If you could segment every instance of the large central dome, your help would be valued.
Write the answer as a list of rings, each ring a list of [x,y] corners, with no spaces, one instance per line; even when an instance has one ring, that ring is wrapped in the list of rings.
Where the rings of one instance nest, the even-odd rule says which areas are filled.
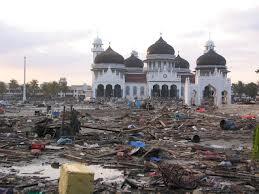
[[[209,51],[198,58],[196,62],[198,66],[206,66],[215,65],[224,66],[226,65],[226,61],[224,57],[218,54],[212,49],[209,50]]]
[[[124,59],[120,54],[116,52],[109,46],[105,51],[96,56],[94,62],[95,64],[102,63],[107,63],[122,64],[124,63]]]
[[[169,54],[174,55],[175,53],[174,48],[165,41],[164,41],[162,37],[160,37],[159,40],[158,40],[152,45],[148,48],[147,53],[148,54]]]

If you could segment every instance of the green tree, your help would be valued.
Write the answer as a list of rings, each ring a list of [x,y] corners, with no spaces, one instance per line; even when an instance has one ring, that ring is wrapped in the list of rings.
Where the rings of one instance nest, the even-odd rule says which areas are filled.
[[[245,87],[245,93],[246,95],[251,97],[254,98],[256,97],[258,91],[258,87],[256,83],[251,82],[251,83],[246,84]]]
[[[59,91],[60,93],[60,87],[58,83],[59,82],[54,81],[49,83],[50,87],[49,85],[50,89],[50,92],[52,97],[56,97],[58,94]]]
[[[9,83],[9,89],[11,90],[15,90],[20,87],[17,80],[13,79],[11,79]]]
[[[64,79],[59,81],[59,85],[60,91],[66,95],[67,92],[69,88],[68,88],[66,79],[64,78],[62,78]]]
[[[234,94],[239,96],[240,98],[244,92],[245,94],[245,85],[242,81],[238,81],[238,83],[236,84],[232,84],[232,89]]]
[[[49,83],[48,82],[44,82],[43,84],[42,82],[41,88],[42,92],[45,97],[49,97],[51,94],[50,95],[50,90]]]
[[[6,84],[5,83],[1,81],[0,84],[0,93],[3,99],[3,95],[6,93],[7,89]]]
[[[44,96],[49,97],[55,97],[57,96],[59,91],[60,91],[60,88],[58,82],[54,81],[50,82],[44,82],[41,86],[42,91]]]
[[[34,97],[35,95],[39,90],[39,85],[38,80],[32,79],[34,80],[30,81],[29,85],[28,83],[28,88],[30,92]]]

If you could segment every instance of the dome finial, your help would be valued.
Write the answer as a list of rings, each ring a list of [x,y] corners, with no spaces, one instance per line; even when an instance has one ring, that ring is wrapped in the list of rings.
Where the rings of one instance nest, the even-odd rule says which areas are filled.
[[[178,56],[179,54],[179,49],[178,51]]]
[[[138,52],[134,50],[132,50],[131,55],[134,55],[132,56],[138,57]]]
[[[111,41],[109,41],[109,48],[111,45]]]
[[[162,37],[162,32],[160,32],[160,37]]]
[[[211,40],[211,34],[209,31],[209,39],[207,42],[206,40],[204,53],[206,53],[210,51],[210,50],[214,50],[215,46],[214,42]]]

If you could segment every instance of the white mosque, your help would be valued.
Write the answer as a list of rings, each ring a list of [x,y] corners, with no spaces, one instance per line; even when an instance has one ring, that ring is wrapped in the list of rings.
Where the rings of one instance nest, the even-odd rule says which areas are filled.
[[[231,104],[231,82],[227,75],[228,71],[226,65],[226,61],[224,57],[216,53],[214,42],[210,40],[206,42],[204,53],[197,59],[194,73],[191,72],[189,62],[178,55],[176,57],[174,48],[170,45],[161,37],[147,49],[146,59],[142,60],[138,58],[138,53],[134,50],[128,58],[124,59],[123,56],[113,50],[110,46],[104,51],[101,38],[97,37],[94,41],[92,50],[93,54],[92,75],[93,98],[109,98],[113,97],[117,98],[140,99],[150,98],[177,99],[182,98],[187,105],[200,105],[206,99],[211,99],[215,105]]]

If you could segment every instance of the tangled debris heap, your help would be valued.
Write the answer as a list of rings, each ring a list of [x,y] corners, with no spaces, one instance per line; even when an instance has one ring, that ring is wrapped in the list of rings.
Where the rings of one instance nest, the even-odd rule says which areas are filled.
[[[37,191],[43,191],[47,193],[57,192],[57,180],[38,176],[41,172],[32,173],[25,177],[16,170],[15,166],[24,165],[30,165],[34,160],[43,161],[43,157],[48,160],[47,165],[57,168],[62,164],[63,160],[81,162],[91,165],[100,165],[104,168],[119,169],[123,175],[123,179],[107,180],[101,178],[95,179],[95,192],[99,193],[104,191],[117,192],[141,191],[152,192],[168,192],[197,189],[205,193],[209,192],[220,193],[225,192],[242,193],[256,193],[259,189],[259,176],[258,163],[251,160],[253,131],[257,121],[246,117],[240,120],[240,115],[223,114],[219,109],[198,109],[168,102],[152,101],[153,110],[127,108],[126,103],[107,103],[83,106],[74,106],[78,113],[64,112],[57,117],[50,118],[42,114],[18,116],[13,115],[0,117],[4,124],[0,126],[4,133],[0,133],[0,152],[1,158],[0,165],[3,170],[0,181],[0,187],[4,189],[14,189],[20,192]],[[23,107],[25,113],[29,107]],[[33,106],[32,110],[39,110]],[[230,120],[230,125],[226,124]]]

